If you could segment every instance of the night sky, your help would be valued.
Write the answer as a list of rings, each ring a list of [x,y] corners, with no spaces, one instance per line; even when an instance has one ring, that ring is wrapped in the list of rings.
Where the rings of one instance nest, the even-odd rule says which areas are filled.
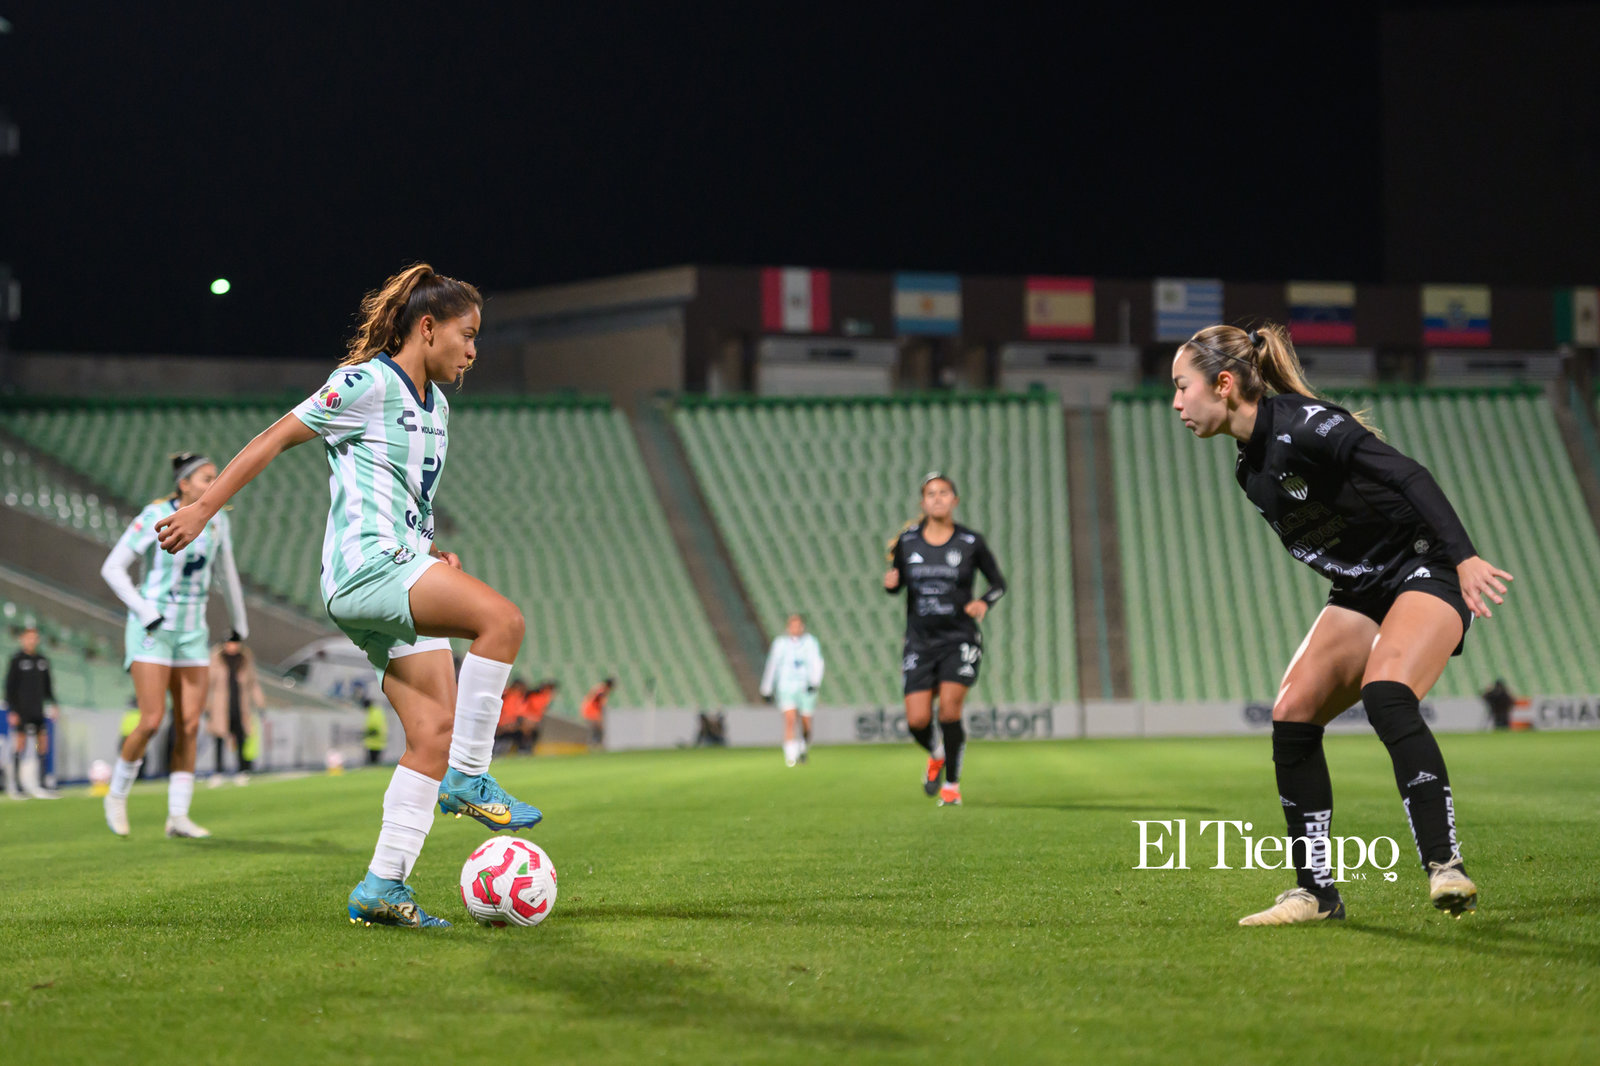
[[[1382,11],[1368,6],[1236,21],[1216,4],[1177,19],[1059,9],[1053,16],[989,13],[942,20],[925,5],[898,5],[867,18],[846,6],[752,5],[732,16],[685,4],[527,4],[508,14],[482,4],[0,2],[13,33],[0,37],[0,105],[21,128],[21,156],[0,162],[0,254],[23,283],[23,316],[10,337],[17,350],[313,355],[337,351],[361,294],[416,258],[494,291],[685,262],[1014,273],[1382,280],[1384,269]],[[234,283],[226,298],[207,291],[217,275]]]

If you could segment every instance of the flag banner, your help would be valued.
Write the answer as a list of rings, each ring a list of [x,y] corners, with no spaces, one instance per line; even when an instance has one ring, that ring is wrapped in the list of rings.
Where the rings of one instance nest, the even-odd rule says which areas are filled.
[[[1561,344],[1569,344],[1580,347],[1600,347],[1600,287],[1578,287],[1558,290],[1554,293],[1555,313],[1555,340]]]
[[[960,277],[953,274],[903,273],[894,275],[894,313],[897,333],[901,335],[956,335],[959,331],[962,311]]]
[[[1072,277],[1028,277],[1025,286],[1024,312],[1027,336],[1034,338],[1091,340],[1094,334],[1094,284],[1092,278]]]
[[[1153,282],[1153,300],[1155,308],[1155,339],[1159,341],[1186,341],[1198,330],[1221,323],[1223,307],[1223,285],[1221,279],[1191,279],[1159,278]]]
[[[811,333],[826,333],[831,331],[830,279],[828,271],[789,267],[764,268],[761,277],[764,330],[768,332]]]
[[[1356,340],[1354,317],[1355,287],[1353,283],[1321,282],[1289,282],[1286,287],[1286,299],[1289,309],[1290,336],[1295,344],[1324,345],[1353,345]]]
[[[1423,343],[1428,346],[1449,347],[1488,347],[1491,339],[1490,320],[1491,304],[1489,287],[1483,286],[1423,285],[1421,292],[1423,327]]]

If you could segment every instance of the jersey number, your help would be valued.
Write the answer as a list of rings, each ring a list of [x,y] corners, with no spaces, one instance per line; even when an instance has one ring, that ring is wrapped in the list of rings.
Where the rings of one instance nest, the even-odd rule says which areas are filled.
[[[960,659],[963,663],[970,664],[977,664],[981,658],[982,650],[981,646],[976,646],[966,643],[961,643],[959,650]]]
[[[191,557],[185,564],[182,571],[183,577],[187,578],[198,572],[206,565],[207,557],[203,555]]]

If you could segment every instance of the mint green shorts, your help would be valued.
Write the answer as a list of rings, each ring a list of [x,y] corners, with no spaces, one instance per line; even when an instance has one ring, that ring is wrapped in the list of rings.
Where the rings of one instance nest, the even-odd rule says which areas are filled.
[[[814,713],[817,702],[817,694],[803,689],[786,689],[778,692],[775,704],[779,710],[798,710],[803,716],[810,716]]]
[[[330,618],[367,656],[380,677],[386,672],[390,659],[450,647],[448,640],[441,638],[418,638],[409,604],[409,590],[428,567],[440,561],[434,556],[417,554],[402,548],[383,552],[364,562],[325,605]]]
[[[154,632],[146,632],[144,627],[135,617],[129,616],[125,631],[125,652],[124,669],[128,669],[135,661],[175,667],[210,666],[209,635],[207,629],[158,629]]]

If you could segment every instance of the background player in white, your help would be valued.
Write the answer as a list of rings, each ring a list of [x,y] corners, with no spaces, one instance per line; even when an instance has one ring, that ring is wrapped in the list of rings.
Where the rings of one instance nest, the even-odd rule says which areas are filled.
[[[824,669],[824,662],[817,639],[806,631],[803,617],[797,612],[788,617],[785,633],[775,638],[770,648],[760,685],[760,695],[773,699],[784,716],[784,757],[788,767],[805,760],[812,732],[812,721]],[[797,738],[795,728],[797,711],[802,719],[802,734]]]
[[[483,298],[474,287],[418,264],[393,277],[362,301],[362,323],[343,360],[322,389],[259,435],[234,458],[203,497],[159,524],[162,548],[180,552],[230,498],[287,448],[321,437],[327,452],[332,500],[323,547],[322,590],[330,618],[369,656],[404,727],[407,746],[384,797],[382,829],[366,876],[349,895],[347,911],[352,921],[412,927],[449,925],[423,911],[406,881],[432,825],[435,801],[445,813],[468,814],[494,830],[529,827],[543,817],[535,808],[512,798],[487,772],[503,693],[525,632],[521,610],[485,583],[464,573],[459,558],[434,546],[433,502],[446,455],[449,407],[440,385],[457,382],[475,359]],[[456,678],[449,637],[473,641]]]
[[[198,500],[218,475],[211,459],[188,452],[172,458],[176,492],[145,507],[118,541],[102,566],[102,577],[129,609],[125,638],[125,665],[132,677],[140,715],[138,726],[125,739],[104,803],[107,825],[118,836],[128,836],[127,798],[139,773],[147,745],[163,721],[169,691],[174,709],[174,737],[169,771],[167,837],[205,837],[211,834],[190,819],[199,723],[207,689],[211,651],[205,610],[213,572],[220,574],[236,640],[248,636],[248,626],[234,557],[229,516],[221,511],[211,516],[175,555],[158,550],[156,523]],[[143,574],[137,587],[129,574],[136,563]]]

